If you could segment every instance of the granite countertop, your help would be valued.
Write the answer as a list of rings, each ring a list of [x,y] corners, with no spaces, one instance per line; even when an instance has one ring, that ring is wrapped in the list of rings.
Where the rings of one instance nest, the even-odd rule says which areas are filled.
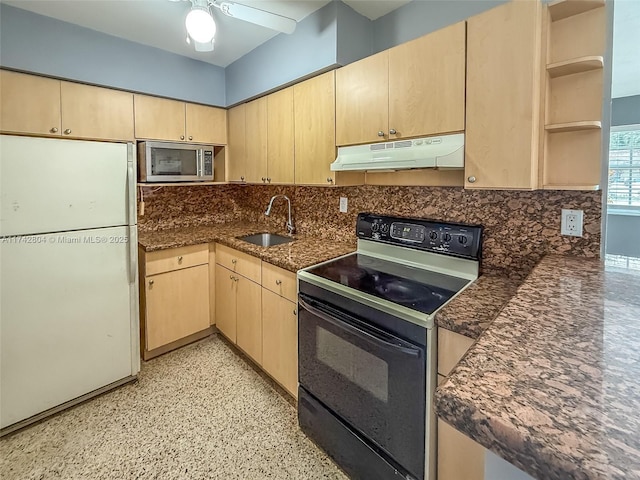
[[[486,274],[481,276],[436,313],[435,319],[437,326],[471,338],[476,339],[484,332],[502,309],[515,294],[520,282],[503,276]]]
[[[511,300],[436,392],[435,405],[437,416],[537,479],[640,479],[640,333],[640,282],[638,277],[630,274],[608,271],[598,260],[560,256],[547,256],[535,268]]]
[[[198,244],[205,243],[217,242],[251,255],[258,257],[267,262],[293,272],[311,265],[356,251],[356,243],[343,243],[324,240],[317,237],[294,235],[294,242],[268,247],[261,247],[238,239],[235,237],[268,231],[280,234],[287,235],[283,232],[267,228],[263,225],[246,222],[235,222],[205,226],[188,227],[156,231],[140,232],[138,238],[139,245],[147,252]]]

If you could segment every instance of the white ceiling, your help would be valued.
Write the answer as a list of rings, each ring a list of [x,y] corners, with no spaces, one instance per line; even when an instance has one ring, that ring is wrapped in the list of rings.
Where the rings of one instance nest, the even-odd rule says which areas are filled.
[[[191,3],[186,1],[152,0],[0,0],[4,3],[118,37],[223,67],[225,67],[279,33],[272,30],[228,17],[213,9],[218,29],[214,52],[196,52],[185,41],[184,19]],[[640,44],[640,0],[615,0],[613,75],[612,94],[614,98],[640,94],[640,56],[637,49]],[[232,0],[237,2],[289,17],[299,21],[325,5],[332,0]],[[342,0],[359,13],[374,20],[406,4],[412,0]]]
[[[279,33],[275,31],[225,16],[218,9],[212,9],[218,29],[214,52],[195,52],[192,46],[187,45],[184,19],[192,3],[185,1],[151,0],[1,0],[6,4],[135,42],[224,67],[225,67]],[[291,0],[285,1],[263,0],[233,0],[233,1],[292,18],[299,21],[327,4],[331,0]],[[411,0],[348,0],[344,1],[361,14],[373,20],[405,4]]]

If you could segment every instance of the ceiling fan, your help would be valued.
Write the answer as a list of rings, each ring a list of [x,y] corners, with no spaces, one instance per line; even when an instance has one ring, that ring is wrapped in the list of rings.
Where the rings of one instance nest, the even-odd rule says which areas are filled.
[[[294,19],[269,12],[245,5],[221,0],[170,0],[174,1],[190,1],[192,5],[186,17],[185,24],[187,32],[187,43],[194,43],[195,50],[202,52],[213,51],[216,24],[211,11],[211,7],[221,11],[224,15],[278,31],[290,34],[295,30],[297,23]]]

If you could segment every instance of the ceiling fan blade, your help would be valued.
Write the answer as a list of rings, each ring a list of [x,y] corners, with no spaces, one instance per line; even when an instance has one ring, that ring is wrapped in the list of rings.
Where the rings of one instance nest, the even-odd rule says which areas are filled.
[[[252,23],[285,33],[290,34],[294,32],[297,22],[293,19],[251,7],[245,5],[227,2],[213,2],[212,5],[220,9],[225,15]]]

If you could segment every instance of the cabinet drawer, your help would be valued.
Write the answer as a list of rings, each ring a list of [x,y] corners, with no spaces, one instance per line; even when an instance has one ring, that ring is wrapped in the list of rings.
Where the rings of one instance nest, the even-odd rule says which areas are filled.
[[[271,264],[264,262],[262,264],[262,286],[292,302],[297,303],[297,281],[296,274]]]
[[[160,273],[181,269],[198,265],[208,264],[209,252],[208,244],[197,245],[170,249],[147,253],[145,256],[146,264],[146,276],[154,275]]]
[[[474,342],[475,340],[454,332],[442,328],[438,328],[438,366],[437,370],[440,375],[448,376],[451,371],[461,359]]]
[[[216,262],[221,265],[257,283],[261,283],[261,261],[260,259],[220,244],[216,244]]]

